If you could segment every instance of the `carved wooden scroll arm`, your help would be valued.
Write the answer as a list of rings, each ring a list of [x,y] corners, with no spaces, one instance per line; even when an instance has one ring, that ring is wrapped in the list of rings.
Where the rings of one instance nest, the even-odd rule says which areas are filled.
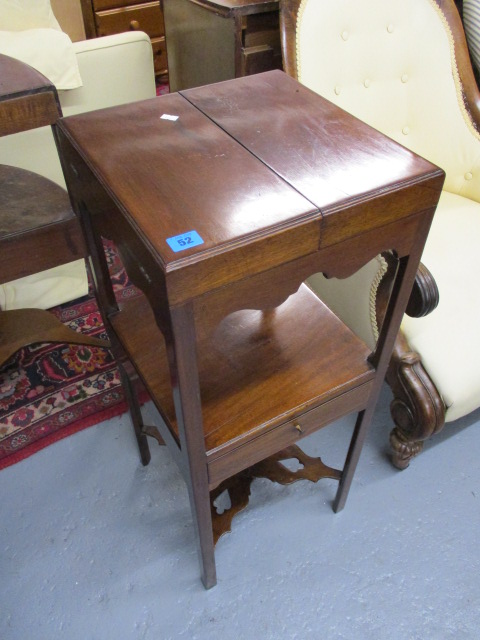
[[[411,317],[418,318],[426,316],[432,312],[438,305],[440,298],[439,290],[434,277],[426,266],[422,263],[420,263],[410,297],[406,310],[406,314]],[[378,289],[376,303],[377,320],[380,324],[383,320],[387,303],[389,298],[397,265],[397,260],[391,252],[386,252],[381,255],[386,260],[388,267],[387,271],[382,280]]]
[[[391,388],[394,396],[390,408],[395,426],[390,435],[393,464],[400,469],[406,468],[412,458],[423,449],[423,441],[443,428],[445,420],[445,404],[422,364],[420,354],[412,350],[401,331],[397,337],[386,377],[387,382]],[[406,311],[409,316],[417,318],[426,316],[437,307],[439,300],[439,291],[433,276],[422,263],[419,269]],[[377,292],[376,307],[378,325],[382,323],[396,268],[396,259],[390,252],[383,255],[389,266]]]
[[[439,291],[435,280],[433,276],[426,266],[420,263],[417,273],[412,291],[406,310],[407,315],[416,318],[424,317],[430,313],[438,306],[439,300]]]

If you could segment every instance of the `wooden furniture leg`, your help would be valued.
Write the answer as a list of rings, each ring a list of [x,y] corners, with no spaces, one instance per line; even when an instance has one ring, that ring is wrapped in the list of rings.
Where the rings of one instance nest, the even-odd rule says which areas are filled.
[[[110,346],[118,365],[125,396],[129,409],[139,450],[141,461],[144,466],[149,464],[151,457],[147,436],[155,437],[160,445],[164,443],[156,427],[144,425],[139,402],[135,389],[135,382],[138,377],[133,367],[128,360],[121,344],[111,327],[110,316],[118,312],[118,307],[110,277],[102,241],[100,236],[94,234],[92,223],[87,207],[83,202],[75,202],[82,227],[90,249],[90,257],[100,311],[104,325],[108,332],[110,339]]]
[[[151,457],[148,441],[145,432],[145,428],[138,399],[133,387],[133,382],[127,373],[124,364],[119,364],[119,369],[123,386],[125,391],[125,394],[130,413],[139,450],[142,464],[145,466],[149,464]]]
[[[379,373],[366,409],[359,413],[336,496],[333,507],[334,511],[338,512],[344,507],[362,448],[380,392],[383,380],[389,365],[389,355],[392,351],[400,326],[403,314],[399,314],[395,309],[406,308],[417,273],[418,265],[423,247],[417,243],[410,256],[402,258],[398,261],[391,292],[385,307],[384,317],[376,348],[371,357],[372,362]]]
[[[392,390],[394,396],[390,406],[391,415],[395,425],[390,434],[390,442],[392,453],[392,462],[399,469],[406,469],[413,457],[420,453],[423,447],[423,441],[440,431],[444,427],[446,407],[435,386],[423,367],[419,354],[411,350],[405,337],[400,332],[397,338],[387,375],[387,381]]]
[[[209,589],[217,583],[214,553],[214,542],[206,457],[196,351],[196,338],[194,324],[193,307],[190,303],[172,310],[172,329],[174,345],[174,364],[172,374],[172,384],[176,413],[179,426],[180,440],[184,463],[184,471],[194,523],[200,563],[202,569],[201,578],[205,588]]]

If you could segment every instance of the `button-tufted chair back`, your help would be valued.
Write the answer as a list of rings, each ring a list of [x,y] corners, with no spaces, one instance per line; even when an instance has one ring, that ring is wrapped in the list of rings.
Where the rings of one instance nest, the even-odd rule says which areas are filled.
[[[403,469],[420,450],[424,440],[442,429],[444,423],[456,420],[480,407],[480,333],[477,326],[480,313],[478,250],[480,242],[480,95],[474,78],[461,20],[453,0],[280,0],[282,44],[285,70],[318,93],[444,169],[447,177],[422,258],[425,267],[417,275],[418,312],[404,318],[387,374],[387,380],[393,392],[391,412],[395,425],[390,438],[395,465]],[[343,280],[327,279],[318,273],[309,280],[312,288],[346,323],[372,347],[376,340],[392,269],[387,269],[384,257],[379,256],[350,278]],[[440,292],[438,307],[429,303],[437,300],[435,281]]]
[[[283,5],[297,6],[288,19],[297,21],[290,27],[296,30],[296,50],[287,55],[286,66],[304,84],[376,128],[443,168],[447,175],[445,190],[480,201],[480,161],[478,141],[480,137],[471,118],[460,86],[460,74],[465,72],[461,52],[455,52],[455,39],[465,38],[453,0],[307,0],[293,2],[286,0]],[[446,12],[458,28],[454,34],[446,18]]]

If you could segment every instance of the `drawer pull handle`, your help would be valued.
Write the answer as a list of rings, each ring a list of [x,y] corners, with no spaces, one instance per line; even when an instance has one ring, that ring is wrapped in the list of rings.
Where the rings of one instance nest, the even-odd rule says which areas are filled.
[[[132,20],[130,23],[130,30],[138,30],[140,29],[140,25],[138,21],[136,20]]]
[[[300,425],[296,423],[295,428],[299,433],[303,433],[303,431]]]

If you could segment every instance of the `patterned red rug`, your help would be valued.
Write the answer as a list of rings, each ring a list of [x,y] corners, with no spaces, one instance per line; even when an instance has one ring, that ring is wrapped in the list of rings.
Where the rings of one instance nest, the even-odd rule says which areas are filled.
[[[58,440],[78,431],[125,412],[127,408],[118,372],[111,350],[78,345],[54,344],[36,344],[22,349],[0,369],[0,469],[10,466]],[[107,338],[95,298],[91,295],[51,310],[60,320],[74,329],[90,335]],[[129,281],[119,257],[111,243],[106,243],[105,248],[117,300],[129,298],[141,294]],[[147,399],[144,391],[141,400]]]

